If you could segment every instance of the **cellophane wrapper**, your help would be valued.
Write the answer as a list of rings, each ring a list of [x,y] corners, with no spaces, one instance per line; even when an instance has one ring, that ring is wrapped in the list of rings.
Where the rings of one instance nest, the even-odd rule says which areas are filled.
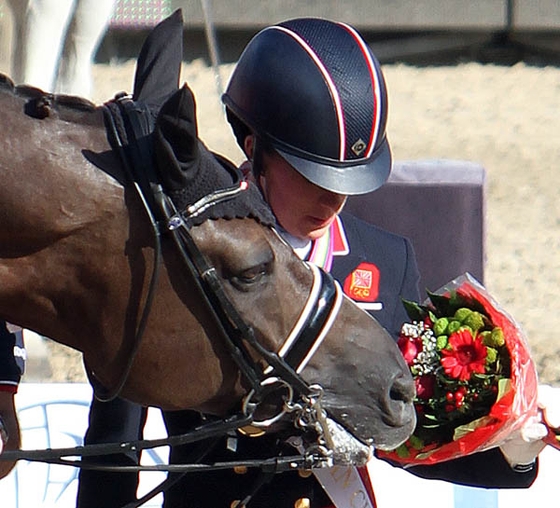
[[[514,432],[522,427],[532,417],[538,415],[537,396],[538,377],[536,367],[532,359],[526,337],[517,323],[473,276],[467,273],[450,282],[434,293],[445,296],[454,290],[461,295],[475,300],[481,304],[494,325],[502,328],[506,345],[511,357],[511,382],[507,390],[496,400],[487,416],[479,419],[476,426],[450,442],[440,444],[435,447],[431,446],[408,457],[399,456],[395,451],[391,452],[376,451],[378,456],[403,465],[428,465],[450,460],[490,449],[499,446]]]

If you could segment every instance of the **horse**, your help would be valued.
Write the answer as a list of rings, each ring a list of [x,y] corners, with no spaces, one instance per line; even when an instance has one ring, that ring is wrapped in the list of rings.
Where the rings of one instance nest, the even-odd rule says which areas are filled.
[[[186,85],[172,92],[159,109],[153,133],[155,164],[172,183],[182,178],[189,184],[162,197],[163,208],[172,210],[165,220],[151,214],[145,197],[127,171],[126,161],[108,133],[108,105],[97,106],[81,98],[51,95],[31,87],[16,86],[5,76],[0,83],[0,177],[0,318],[36,332],[81,352],[92,381],[134,402],[167,410],[192,409],[224,418],[240,410],[250,415],[264,398],[262,425],[269,432],[284,424],[292,409],[303,406],[292,394],[303,395],[304,407],[314,412],[314,429],[321,428],[331,449],[339,450],[338,463],[364,463],[373,448],[392,449],[407,439],[415,426],[414,387],[408,368],[393,339],[370,315],[356,306],[324,272],[300,260],[275,229],[274,218],[255,185],[239,179],[237,171],[205,147],[197,133],[194,97]],[[276,406],[279,391],[283,404],[271,418],[268,406]],[[121,105],[132,104],[130,98],[120,97]]]

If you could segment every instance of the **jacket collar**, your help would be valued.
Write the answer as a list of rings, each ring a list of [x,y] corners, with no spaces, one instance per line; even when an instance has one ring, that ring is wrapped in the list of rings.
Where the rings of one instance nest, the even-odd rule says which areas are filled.
[[[337,216],[330,226],[325,234],[320,238],[312,242],[312,247],[307,260],[321,267],[325,270],[330,272],[334,256],[346,256],[350,251],[343,224],[339,216]]]

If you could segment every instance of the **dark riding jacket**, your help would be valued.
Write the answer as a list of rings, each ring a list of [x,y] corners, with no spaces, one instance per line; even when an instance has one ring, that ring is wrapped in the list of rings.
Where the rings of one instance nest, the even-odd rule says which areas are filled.
[[[370,313],[396,338],[403,322],[407,319],[401,299],[419,300],[418,283],[419,275],[412,244],[406,239],[375,227],[348,214],[341,213],[344,237],[332,259],[331,273],[342,284],[344,292]],[[313,475],[295,472],[287,472],[266,477],[260,476],[258,470],[226,470],[186,475],[166,493],[164,508],[226,508],[232,506],[232,501],[244,499],[262,482],[248,506],[274,508],[293,508],[298,499],[308,498],[313,508],[323,508],[333,505]],[[530,485],[536,477],[536,469],[527,473],[515,473],[503,458],[499,450],[495,450],[434,466],[413,467],[407,470],[424,478],[436,478],[473,486],[494,487],[525,487]],[[236,438],[237,451],[228,450],[225,441],[173,449],[170,459],[172,463],[186,463],[192,460],[189,454],[212,446],[215,450],[205,457],[204,461],[260,459],[282,454],[293,454],[294,450],[280,442],[278,437]],[[200,417],[194,412],[164,413],[169,435],[184,433],[200,422]]]
[[[22,375],[24,371],[25,361],[25,351],[23,341],[22,330],[13,333],[8,330],[6,322],[0,321],[0,391],[16,393]]]

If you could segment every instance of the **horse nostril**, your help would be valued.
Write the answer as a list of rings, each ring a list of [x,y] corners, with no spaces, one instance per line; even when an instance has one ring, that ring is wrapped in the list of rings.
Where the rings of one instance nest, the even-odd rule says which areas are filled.
[[[402,375],[394,379],[392,384],[389,388],[387,404],[386,408],[387,410],[385,417],[383,419],[388,426],[409,428],[412,433],[416,420],[413,402],[415,395],[415,386],[411,376]]]
[[[413,381],[411,377],[405,376],[401,376],[396,378],[391,386],[389,393],[390,399],[394,401],[399,401],[407,403],[411,403],[416,395],[415,386]]]

